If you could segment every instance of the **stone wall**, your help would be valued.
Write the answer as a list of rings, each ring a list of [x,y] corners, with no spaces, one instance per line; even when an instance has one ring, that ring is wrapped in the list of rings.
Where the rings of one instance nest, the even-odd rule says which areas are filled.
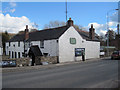
[[[47,62],[51,64],[57,64],[58,62],[58,57],[56,56],[46,56],[48,57],[42,56],[41,58],[41,62]]]
[[[30,62],[30,58],[19,58],[15,60],[17,61],[16,62],[17,66],[29,66]]]
[[[40,65],[41,63],[41,58],[42,57],[39,56],[35,57],[35,63],[36,65]]]
[[[9,61],[10,60],[10,61],[15,60],[16,61],[16,65],[17,67],[22,66],[29,66],[30,62],[30,58],[15,58],[17,59],[13,58],[15,59],[10,59],[5,58],[3,59],[2,57],[2,61],[6,61],[5,60]]]
[[[37,65],[41,65],[43,61],[44,62],[47,62],[49,64],[54,64],[58,63],[58,57],[56,56],[46,56],[48,57],[43,56],[41,57],[40,55],[39,57],[35,57],[35,64]],[[14,60],[16,61],[16,67],[26,66],[30,66],[31,65],[30,60],[30,58],[20,58],[12,59],[4,58],[3,61],[7,60],[7,61],[11,60],[9,61]]]

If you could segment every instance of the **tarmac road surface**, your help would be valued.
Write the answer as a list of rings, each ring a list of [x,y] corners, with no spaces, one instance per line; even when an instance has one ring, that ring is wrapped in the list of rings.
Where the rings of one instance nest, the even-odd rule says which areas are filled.
[[[72,64],[64,65],[58,67],[48,68],[38,69],[34,69],[26,71],[20,71],[4,73],[2,74],[3,88],[117,88],[118,86],[118,60],[100,60],[96,61],[86,62],[80,63],[76,63]]]

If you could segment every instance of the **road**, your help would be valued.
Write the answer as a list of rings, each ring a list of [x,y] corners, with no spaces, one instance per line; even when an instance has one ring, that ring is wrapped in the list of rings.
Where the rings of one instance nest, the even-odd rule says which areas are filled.
[[[35,70],[21,71],[23,72],[19,71],[13,72],[3,73],[2,78],[3,76],[3,88],[114,88],[118,87],[118,61],[116,60],[97,60],[99,61],[84,62],[80,63],[76,63],[72,64],[64,65],[58,67],[39,69]]]

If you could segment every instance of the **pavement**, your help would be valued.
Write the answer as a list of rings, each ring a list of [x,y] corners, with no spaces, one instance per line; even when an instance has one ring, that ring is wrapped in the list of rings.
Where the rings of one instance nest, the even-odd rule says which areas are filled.
[[[105,59],[88,60],[84,62],[80,61],[81,62],[73,62],[57,64],[50,65],[44,66],[40,66],[28,67],[34,69],[27,69],[23,71],[22,70],[20,71],[17,69],[15,69],[19,71],[13,72],[2,73],[3,88],[117,88],[118,86],[118,60],[111,60],[108,58],[103,58]],[[19,67],[22,68],[22,69],[27,67]]]
[[[42,65],[30,66],[14,67],[6,67],[1,69],[3,70],[0,70],[0,72],[4,73],[11,72],[21,71],[25,71],[37,69],[45,69],[50,68],[59,67],[65,65],[74,64],[81,63],[85,63],[89,62],[102,60],[109,59],[111,58],[109,57],[105,57],[101,58],[88,59],[85,61],[78,61],[66,62],[55,64]]]

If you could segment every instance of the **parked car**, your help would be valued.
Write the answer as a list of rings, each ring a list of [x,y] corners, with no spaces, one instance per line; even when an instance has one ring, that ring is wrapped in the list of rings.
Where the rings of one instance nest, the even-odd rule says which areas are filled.
[[[120,61],[120,51],[114,51],[111,56],[111,59],[119,59]]]

